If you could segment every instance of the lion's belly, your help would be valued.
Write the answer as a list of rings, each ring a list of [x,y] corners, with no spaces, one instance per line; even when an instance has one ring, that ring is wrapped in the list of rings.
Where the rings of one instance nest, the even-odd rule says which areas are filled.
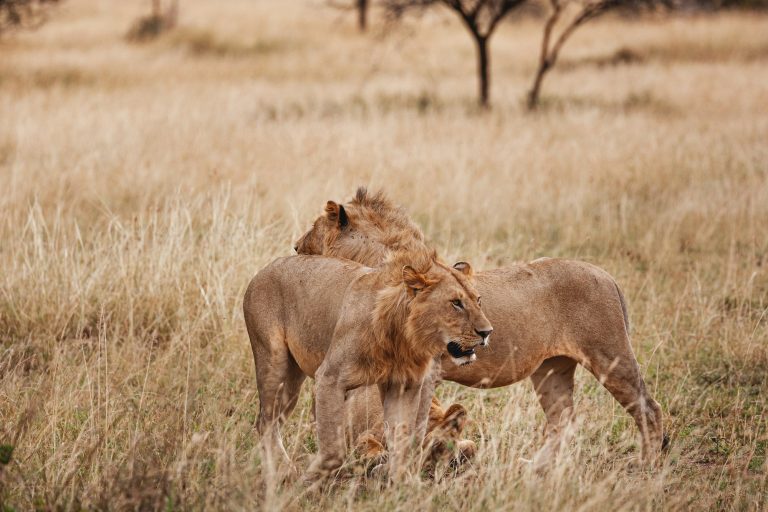
[[[444,357],[442,361],[442,379],[448,381],[455,382],[464,386],[480,388],[492,388],[501,387],[515,383],[521,378],[510,380],[509,375],[497,376],[496,373],[500,368],[490,364],[482,364],[479,360],[464,366],[456,366],[449,357]]]
[[[546,351],[531,347],[525,350],[511,343],[506,343],[498,336],[488,347],[477,349],[477,360],[469,365],[457,366],[452,362],[450,357],[444,357],[442,363],[442,378],[447,380],[471,387],[490,388],[500,387],[512,384],[528,377],[538,368],[545,359],[552,356]]]
[[[559,355],[569,355],[570,345],[565,341],[561,315],[557,305],[548,298],[549,288],[546,282],[539,279],[522,267],[477,273],[476,287],[483,300],[483,309],[494,330],[490,337],[488,346],[476,348],[477,360],[469,365],[458,367],[447,358],[442,362],[443,379],[474,387],[501,387],[517,382],[531,375],[545,359]]]

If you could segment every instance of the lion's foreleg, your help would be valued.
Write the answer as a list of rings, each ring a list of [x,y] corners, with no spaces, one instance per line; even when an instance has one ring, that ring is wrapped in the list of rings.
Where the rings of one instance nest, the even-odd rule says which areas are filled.
[[[338,468],[342,465],[345,453],[344,432],[345,404],[345,389],[336,375],[330,375],[323,371],[321,367],[316,376],[316,419],[318,442],[318,453],[309,468],[307,478],[313,480],[322,478]]]
[[[415,441],[421,446],[426,436],[430,410],[432,405],[432,400],[440,375],[440,361],[438,357],[433,363],[422,384],[419,400],[418,411],[415,422]]]
[[[572,433],[574,377],[577,362],[570,358],[561,356],[545,360],[541,365],[530,377],[542,408],[546,416],[545,439],[544,445],[538,450],[534,457],[534,467],[538,473],[545,471],[554,460],[562,448],[568,444]]]
[[[413,448],[419,449],[420,443],[415,442],[416,423],[422,396],[422,382],[408,386],[399,384],[380,385],[384,412],[385,429],[389,454],[389,462],[390,480],[400,480],[407,472],[409,465],[417,461],[419,457],[411,457]]]

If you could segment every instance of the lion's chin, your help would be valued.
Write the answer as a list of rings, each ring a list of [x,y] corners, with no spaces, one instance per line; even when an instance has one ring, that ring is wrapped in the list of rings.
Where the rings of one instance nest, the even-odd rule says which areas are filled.
[[[450,342],[447,346],[447,350],[451,357],[452,362],[458,366],[463,366],[471,363],[477,359],[474,348],[463,349],[459,343],[455,342]]]
[[[474,361],[475,361],[477,357],[476,354],[472,354],[471,356],[467,356],[462,358],[457,358],[451,357],[451,360],[455,365],[460,366],[465,366],[470,364]]]

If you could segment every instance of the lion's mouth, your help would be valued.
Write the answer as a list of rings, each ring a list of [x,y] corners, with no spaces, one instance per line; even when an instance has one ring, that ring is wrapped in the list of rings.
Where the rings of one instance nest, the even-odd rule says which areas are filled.
[[[459,343],[451,341],[453,342],[448,343],[447,348],[448,351],[451,356],[457,359],[465,358],[466,357],[470,357],[475,354],[474,348],[471,348],[464,350]]]

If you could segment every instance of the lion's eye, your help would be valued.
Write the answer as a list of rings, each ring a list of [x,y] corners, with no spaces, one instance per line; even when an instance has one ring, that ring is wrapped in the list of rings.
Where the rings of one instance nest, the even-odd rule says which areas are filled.
[[[460,299],[456,299],[451,301],[453,306],[457,309],[459,310],[463,310],[464,308],[464,306],[461,300]]]
[[[481,299],[482,298],[478,297],[477,302],[478,307],[481,307]]]

